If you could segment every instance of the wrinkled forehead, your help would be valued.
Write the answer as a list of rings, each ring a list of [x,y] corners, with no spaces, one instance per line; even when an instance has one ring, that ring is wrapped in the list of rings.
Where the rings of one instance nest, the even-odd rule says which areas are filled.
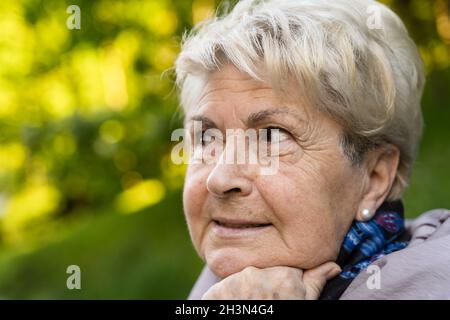
[[[207,77],[191,77],[183,90],[186,90],[184,98],[182,102],[185,114],[185,126],[190,120],[204,116],[213,116],[217,118],[228,118],[232,116],[243,118],[248,118],[256,113],[261,113],[274,115],[277,114],[284,115],[288,114],[306,120],[311,118],[313,110],[305,98],[301,96],[293,85],[281,88],[273,85],[271,81],[262,79],[256,79],[238,69],[232,65],[227,65],[213,72],[209,73]]]

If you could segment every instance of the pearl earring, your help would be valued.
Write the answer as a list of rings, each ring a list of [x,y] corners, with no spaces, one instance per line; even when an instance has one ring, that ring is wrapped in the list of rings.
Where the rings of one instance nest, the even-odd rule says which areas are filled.
[[[370,220],[373,216],[373,214],[370,209],[366,208],[364,209],[363,209],[361,213],[362,217],[363,220],[366,221]]]

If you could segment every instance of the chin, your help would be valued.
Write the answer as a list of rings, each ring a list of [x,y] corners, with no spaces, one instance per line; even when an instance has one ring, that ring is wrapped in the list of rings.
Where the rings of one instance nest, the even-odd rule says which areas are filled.
[[[216,249],[210,252],[205,255],[207,265],[212,272],[217,276],[222,279],[230,275],[241,271],[249,266],[256,266],[261,265],[261,261],[254,259],[252,254],[250,254],[244,250],[239,249],[235,248],[223,248],[219,249]]]
[[[336,259],[311,254],[307,256],[297,257],[297,259],[292,259],[292,256],[275,256],[268,252],[258,252],[254,250],[234,247],[226,247],[207,250],[205,252],[205,261],[211,271],[217,276],[222,279],[241,271],[247,267],[252,266],[259,268],[266,268],[278,266],[288,266],[308,270],[328,261],[333,261]]]

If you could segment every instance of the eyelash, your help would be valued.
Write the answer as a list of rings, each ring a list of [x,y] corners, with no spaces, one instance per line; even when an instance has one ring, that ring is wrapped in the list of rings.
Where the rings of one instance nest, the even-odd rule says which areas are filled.
[[[270,127],[261,128],[267,130],[267,131],[270,135],[271,131],[271,130],[275,129],[279,130],[280,133],[283,133],[289,136],[289,137],[293,136],[285,129],[277,126],[268,126]],[[201,131],[201,142],[203,146],[206,142],[204,139],[205,132],[209,129],[205,129]]]
[[[286,129],[276,126],[270,126],[263,129],[266,129],[268,133],[270,133],[272,129],[276,129],[279,130],[280,133],[283,133],[289,136],[290,138],[291,136],[291,135]]]

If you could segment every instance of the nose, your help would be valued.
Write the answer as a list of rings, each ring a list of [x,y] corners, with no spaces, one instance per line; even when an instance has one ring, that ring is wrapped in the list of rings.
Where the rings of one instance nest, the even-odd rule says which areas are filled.
[[[245,173],[243,169],[244,165],[240,165],[223,163],[218,163],[208,176],[206,184],[207,190],[214,195],[218,197],[223,198],[233,195],[246,196],[251,194],[253,186],[252,180]]]

